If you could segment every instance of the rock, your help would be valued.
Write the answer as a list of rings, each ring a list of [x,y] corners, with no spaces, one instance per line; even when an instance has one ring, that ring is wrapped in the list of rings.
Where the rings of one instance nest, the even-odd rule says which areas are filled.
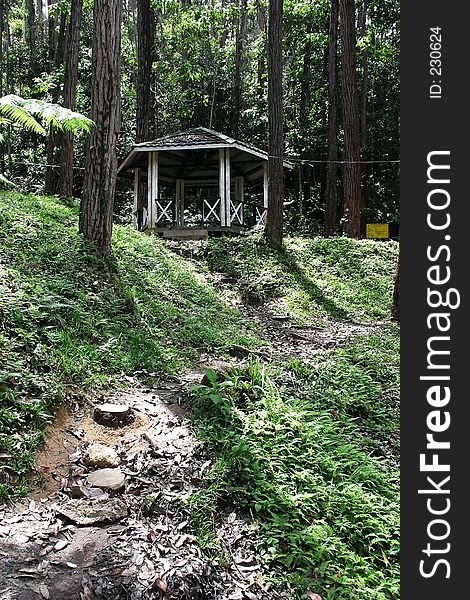
[[[87,484],[92,487],[97,487],[112,490],[119,490],[124,484],[125,480],[125,476],[119,468],[105,468],[103,469],[99,469],[89,474],[87,478]]]
[[[93,443],[88,447],[83,456],[82,460],[85,465],[100,468],[113,468],[119,466],[120,462],[119,456],[114,449],[99,443]]]
[[[70,493],[72,498],[88,498],[92,499],[101,498],[109,498],[108,494],[100,488],[96,487],[86,487],[77,483],[70,486]]]
[[[262,351],[251,350],[243,346],[234,344],[230,346],[228,351],[231,357],[240,359],[244,359],[250,356],[257,356],[261,358],[268,359],[270,358],[268,354]]]
[[[120,404],[104,403],[106,404],[99,405],[94,408],[93,419],[99,424],[110,427],[119,427],[128,424],[133,420],[133,416],[130,407],[124,404]]]
[[[221,283],[229,284],[233,285],[237,283],[238,282],[238,278],[234,276],[229,275],[225,275],[220,278]]]
[[[85,497],[85,494],[81,485],[77,483],[75,483],[70,486],[70,494],[72,498],[76,499]]]
[[[231,369],[233,365],[231,363],[223,361],[215,361],[210,368],[216,373],[216,382],[220,383],[225,380],[227,376],[227,372]],[[206,386],[210,386],[211,382],[206,372],[201,380],[201,384]]]
[[[68,545],[68,541],[66,540],[61,539],[59,540],[58,540],[54,547],[55,552],[56,551],[59,551],[63,549]]]
[[[88,525],[96,523],[108,523],[117,521],[127,516],[128,510],[124,502],[118,498],[113,498],[109,499],[73,499],[62,505],[54,505],[53,508],[56,512],[68,518],[78,525]]]
[[[229,351],[230,356],[241,359],[246,358],[252,353],[249,349],[243,346],[234,344],[230,346]]]

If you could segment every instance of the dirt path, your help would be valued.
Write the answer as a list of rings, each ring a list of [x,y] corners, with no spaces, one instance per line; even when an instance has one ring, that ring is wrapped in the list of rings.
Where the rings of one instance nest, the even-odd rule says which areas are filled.
[[[128,405],[135,416],[131,424],[115,429],[100,425],[93,420],[91,405],[61,410],[46,434],[46,442],[36,458],[37,482],[26,501],[0,511],[0,599],[5,600],[85,600],[94,599],[263,600],[290,598],[289,594],[265,589],[265,575],[253,543],[255,536],[251,520],[228,507],[220,510],[212,526],[225,557],[212,565],[201,550],[181,505],[198,487],[211,462],[191,433],[187,419],[188,399],[186,392],[190,384],[201,379],[205,368],[218,365],[212,359],[198,365],[179,381],[162,382],[150,389],[135,382],[134,389],[105,400]],[[260,336],[268,342],[260,354],[278,362],[293,357],[310,358],[321,349],[337,345],[350,336],[370,331],[372,327],[341,322],[326,323],[324,328],[293,326],[287,316],[279,316],[264,307],[239,306],[246,317],[257,324]],[[97,442],[111,448],[118,456],[126,485],[116,492],[87,487],[86,478],[93,469],[83,464],[84,453],[90,445]],[[243,349],[234,348],[232,362],[244,361]],[[88,497],[75,497],[83,483]]]
[[[257,323],[260,337],[267,340],[268,344],[263,350],[277,362],[281,362],[291,358],[301,358],[308,359],[313,357],[319,350],[331,348],[343,343],[349,338],[363,334],[367,334],[376,329],[377,325],[360,324],[343,321],[324,321],[322,327],[310,325],[301,326],[292,324],[289,316],[275,313],[271,309],[264,307],[258,307],[242,306],[240,311],[250,320]]]
[[[47,457],[50,466],[44,473],[43,490],[33,489],[27,501],[0,512],[0,597],[4,600],[33,600],[44,598],[65,600],[106,599],[147,599],[159,598],[185,600],[214,599],[269,599],[277,596],[263,591],[262,570],[254,550],[252,526],[248,518],[227,508],[218,514],[214,529],[226,553],[224,566],[210,564],[201,551],[188,523],[188,516],[178,507],[198,486],[205,471],[211,464],[190,432],[186,418],[187,402],[185,391],[190,383],[203,377],[201,369],[188,374],[181,382],[164,382],[153,388],[138,387],[108,400],[133,407],[135,422],[123,428],[111,429],[93,422],[90,408],[60,413],[58,421],[47,432],[45,446],[36,459],[39,468]],[[98,499],[83,498],[73,499],[74,484],[85,480],[88,470],[82,463],[83,452],[91,442],[98,442],[116,450],[121,458],[120,468],[126,477],[125,490],[106,493]],[[72,512],[77,505],[95,509],[87,513],[89,519],[101,517],[99,522],[79,523]],[[70,459],[64,473],[64,446]],[[62,449],[56,441],[62,437]]]

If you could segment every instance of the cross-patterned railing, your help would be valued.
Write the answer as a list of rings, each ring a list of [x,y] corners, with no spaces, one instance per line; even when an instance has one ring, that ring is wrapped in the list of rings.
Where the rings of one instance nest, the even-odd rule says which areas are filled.
[[[230,223],[232,226],[245,227],[251,227],[262,224],[266,216],[266,209],[260,204],[252,202],[245,202],[243,203],[230,200],[230,207],[231,211],[230,218]],[[187,211],[193,209],[196,217],[199,213],[199,223],[201,227],[216,226],[220,226],[221,222],[220,211],[220,198],[212,199],[200,198],[196,206],[193,204],[185,207]],[[177,225],[176,214],[176,203],[174,199],[157,199],[154,204],[155,216],[155,227],[173,227]]]

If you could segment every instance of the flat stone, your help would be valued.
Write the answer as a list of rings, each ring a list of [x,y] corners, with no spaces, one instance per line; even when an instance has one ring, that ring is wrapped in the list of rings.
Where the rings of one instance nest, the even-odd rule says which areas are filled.
[[[84,465],[102,468],[114,468],[119,466],[120,462],[119,456],[114,449],[99,443],[93,443],[86,450],[82,458]]]
[[[246,358],[252,354],[252,353],[249,349],[245,347],[240,345],[234,344],[229,347],[229,352],[230,356],[241,359]]]
[[[105,403],[94,407],[93,418],[99,424],[110,427],[117,427],[125,425],[132,421],[132,413],[130,407],[124,404]]]
[[[94,487],[86,487],[77,483],[70,486],[70,493],[72,498],[88,498],[92,499],[99,498],[109,498],[108,494],[100,488]]]
[[[128,513],[127,507],[121,499],[117,498],[109,499],[73,499],[62,505],[54,505],[53,507],[56,512],[65,516],[78,525],[89,525],[97,523],[111,523],[126,517]]]
[[[105,468],[103,469],[99,469],[89,474],[87,478],[87,484],[92,487],[98,487],[104,489],[117,490],[123,486],[125,481],[125,476],[119,468]]]

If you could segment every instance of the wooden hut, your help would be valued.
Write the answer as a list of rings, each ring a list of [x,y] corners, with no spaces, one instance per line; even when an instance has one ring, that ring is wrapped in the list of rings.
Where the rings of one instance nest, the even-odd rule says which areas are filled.
[[[267,167],[268,155],[255,147],[206,128],[198,127],[152,141],[136,144],[118,169],[118,175],[134,179],[134,225],[139,230],[157,233],[167,237],[205,237],[210,233],[237,234],[264,221],[268,201],[267,182]]]

